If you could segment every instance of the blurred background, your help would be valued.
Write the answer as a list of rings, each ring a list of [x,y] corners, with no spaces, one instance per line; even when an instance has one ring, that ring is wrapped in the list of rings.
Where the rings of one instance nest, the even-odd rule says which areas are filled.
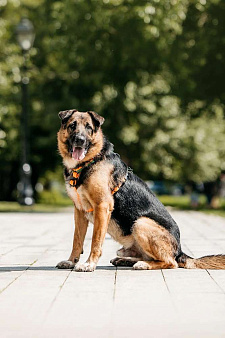
[[[26,170],[34,190],[30,195],[37,203],[49,205],[72,205],[66,196],[63,181],[61,159],[57,150],[56,134],[60,126],[58,111],[75,108],[81,111],[93,110],[105,117],[104,132],[115,145],[115,150],[121,157],[161,198],[164,203],[185,208],[205,206],[225,210],[224,196],[225,174],[225,106],[225,2],[221,0],[65,0],[61,1],[47,0],[0,0],[0,202],[0,210],[10,209],[10,202],[17,201],[21,187],[21,166]],[[25,52],[17,42],[21,18],[29,18],[34,42]],[[27,154],[28,159],[24,162],[24,130],[28,145]],[[29,163],[29,167],[23,167],[25,162]],[[29,92],[24,93],[24,85]]]

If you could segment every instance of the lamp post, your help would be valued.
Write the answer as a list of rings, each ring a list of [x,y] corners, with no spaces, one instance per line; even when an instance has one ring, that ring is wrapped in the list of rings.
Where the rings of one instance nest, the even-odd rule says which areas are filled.
[[[16,28],[16,32],[17,40],[22,50],[23,56],[22,79],[21,78],[22,100],[21,128],[21,157],[20,176],[20,180],[17,187],[19,194],[18,202],[23,205],[31,205],[34,203],[33,194],[33,190],[31,182],[31,167],[29,163],[29,134],[28,111],[28,89],[29,79],[27,75],[27,60],[28,52],[32,46],[34,41],[35,36],[34,32],[34,28],[31,22],[27,19],[23,18]]]

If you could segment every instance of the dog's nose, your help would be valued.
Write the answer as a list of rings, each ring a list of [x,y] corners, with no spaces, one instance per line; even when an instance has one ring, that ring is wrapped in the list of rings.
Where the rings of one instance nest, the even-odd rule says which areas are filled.
[[[85,142],[85,137],[82,135],[77,135],[75,139],[76,146],[83,146]]]

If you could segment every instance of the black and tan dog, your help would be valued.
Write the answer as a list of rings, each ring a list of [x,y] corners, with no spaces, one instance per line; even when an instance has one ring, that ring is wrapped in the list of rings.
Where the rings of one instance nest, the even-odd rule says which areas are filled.
[[[101,128],[104,118],[93,112],[79,112],[75,110],[67,110],[59,113],[62,123],[61,127],[58,133],[58,147],[65,167],[64,172],[67,191],[75,206],[75,228],[72,252],[68,260],[58,263],[57,267],[62,269],[73,268],[77,271],[94,271],[102,252],[102,246],[107,232],[117,241],[124,246],[117,252],[118,256],[110,262],[116,266],[131,266],[135,269],[155,269],[184,267],[185,268],[200,268],[225,269],[225,255],[207,256],[198,259],[194,259],[183,253],[181,249],[179,227],[161,203],[142,180],[132,173],[127,166],[113,150],[113,146],[103,135]],[[86,263],[82,264],[78,263],[80,256],[83,250],[83,244],[89,220],[94,224],[93,235],[90,255]]]

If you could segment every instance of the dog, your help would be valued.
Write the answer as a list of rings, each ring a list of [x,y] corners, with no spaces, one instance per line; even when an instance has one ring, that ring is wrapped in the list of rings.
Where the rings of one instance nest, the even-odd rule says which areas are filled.
[[[207,256],[195,259],[187,255],[182,251],[180,241],[180,234],[178,226],[164,206],[142,180],[134,174],[130,168],[121,160],[119,155],[113,151],[113,146],[103,134],[101,127],[104,122],[104,118],[93,111],[81,112],[74,109],[60,112],[61,126],[57,135],[59,152],[62,156],[64,167],[64,175],[67,192],[74,204],[75,210],[75,227],[72,251],[69,259],[58,263],[57,267],[61,269],[73,269],[79,272],[89,272],[94,271],[102,252],[102,247],[107,231],[111,237],[122,245],[121,249],[117,251],[117,256],[110,262],[115,266],[129,266],[136,270],[171,269],[181,267],[186,268],[215,269],[225,269],[225,255],[219,255]],[[89,221],[94,225],[90,256],[84,264],[79,263],[80,256],[83,252],[83,245]]]

